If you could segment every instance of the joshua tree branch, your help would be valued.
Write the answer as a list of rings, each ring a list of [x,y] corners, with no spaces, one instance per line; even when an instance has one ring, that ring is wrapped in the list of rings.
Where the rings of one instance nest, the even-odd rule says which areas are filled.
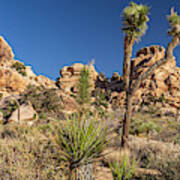
[[[153,64],[147,71],[139,76],[137,80],[133,83],[131,89],[130,87],[130,91],[133,95],[139,87],[142,81],[146,79],[154,73],[154,71],[167,62],[171,59],[173,58],[173,51],[176,46],[180,43],[180,40],[176,35],[168,45],[166,53],[165,58],[162,59]]]

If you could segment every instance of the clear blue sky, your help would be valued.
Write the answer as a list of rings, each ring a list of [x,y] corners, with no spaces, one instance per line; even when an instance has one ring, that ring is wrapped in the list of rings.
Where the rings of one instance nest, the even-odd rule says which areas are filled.
[[[45,75],[53,79],[59,76],[59,70],[65,65],[70,65],[74,62],[81,62],[86,63],[90,62],[92,58],[95,58],[95,65],[97,70],[106,74],[106,76],[110,77],[114,71],[122,72],[123,50],[123,40],[124,36],[121,30],[121,23],[120,14],[125,6],[129,4],[130,1],[126,0],[1,0],[0,12],[1,22],[1,27],[0,32],[13,48],[16,58],[22,61],[26,64],[32,65],[36,73]],[[143,37],[141,42],[135,45],[133,55],[140,48],[154,44],[166,46],[170,39],[167,36],[168,24],[166,20],[166,16],[169,12],[171,6],[175,6],[177,11],[180,13],[180,0],[143,0],[139,1],[137,0],[133,2],[149,5],[151,9],[149,28],[145,36]],[[180,46],[175,50],[175,55],[177,59],[177,63],[180,64]]]

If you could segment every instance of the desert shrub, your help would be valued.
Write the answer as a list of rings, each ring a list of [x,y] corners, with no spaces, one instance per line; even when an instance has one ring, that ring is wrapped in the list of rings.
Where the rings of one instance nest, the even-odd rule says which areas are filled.
[[[15,69],[16,69],[16,71],[24,76],[28,75],[26,73],[26,68],[24,64],[19,62],[15,62],[11,67]]]
[[[56,90],[57,89],[47,89],[44,87],[31,86],[33,85],[29,86],[23,95],[22,94],[21,101],[23,102],[30,101],[33,107],[39,114],[44,113],[49,113],[55,116],[59,116],[58,115],[61,111],[63,107],[61,100],[61,98],[58,94]]]
[[[106,91],[100,88],[97,88],[95,89],[93,95],[94,93],[95,100],[94,105],[97,106],[103,106],[105,108],[109,107],[108,106],[108,102],[110,94],[110,92],[108,91]]]
[[[156,174],[146,175],[144,178],[144,175],[140,174],[139,175],[138,179],[162,180],[178,180],[180,177],[179,171],[180,169],[180,147],[179,145],[175,145],[172,143],[164,143],[156,141],[139,138],[132,138],[130,146],[131,146],[131,150],[133,154],[136,158],[138,162],[139,167],[144,169],[148,169],[154,172],[156,172]]]
[[[82,120],[80,121],[75,118],[74,119],[68,120],[67,123],[59,128],[59,132],[57,142],[61,150],[61,157],[63,157],[64,161],[68,163],[69,170],[69,174],[73,176],[77,173],[79,173],[79,169],[84,166],[88,166],[90,164],[97,158],[102,156],[102,152],[108,142],[107,139],[108,133],[108,129],[97,122],[98,121],[92,120]]]
[[[108,105],[108,101],[110,97],[110,92],[100,88],[96,88],[93,92],[92,94],[94,98],[94,102],[93,100],[92,104],[95,108],[93,109],[95,110],[94,114],[100,118],[103,118],[108,116],[108,109],[107,111]]]
[[[147,155],[149,156],[144,156],[143,159],[143,167],[145,168],[154,169],[152,170],[156,170],[161,174],[154,176],[149,176],[151,175],[146,176],[147,179],[158,180],[166,179],[169,180],[179,180],[180,178],[179,169],[180,171],[180,156],[177,156],[177,158],[173,158],[166,156],[168,157],[158,157],[152,153],[150,154]],[[140,176],[139,179],[141,179]]]
[[[6,106],[4,106],[1,110],[2,114],[3,112],[3,117],[5,121],[11,116],[12,112],[16,110],[18,107],[18,105],[16,101],[12,99],[10,99],[10,101],[9,99],[7,103],[6,101]]]
[[[131,122],[130,129],[130,134],[137,135],[144,133],[148,134],[154,131],[159,132],[161,131],[159,130],[161,130],[159,126],[152,121],[150,120],[147,121],[143,119],[134,119],[133,117]]]
[[[62,179],[63,175],[62,168],[64,166],[60,158],[59,150],[53,139],[55,138],[53,134],[48,131],[45,132],[37,129],[39,128],[34,126],[28,127],[29,126],[11,125],[7,125],[0,128],[0,137],[1,141],[0,148],[0,179],[5,180],[12,180],[10,179],[17,180],[21,179],[24,180],[31,180],[40,179],[47,180],[51,179],[53,180],[58,179]],[[51,128],[54,131],[53,124]]]
[[[136,162],[134,159],[133,161],[129,163],[129,159],[128,156],[123,157],[123,160],[119,161],[111,162],[110,161],[109,166],[111,170],[112,175],[114,180],[131,180],[133,177],[135,173]]]

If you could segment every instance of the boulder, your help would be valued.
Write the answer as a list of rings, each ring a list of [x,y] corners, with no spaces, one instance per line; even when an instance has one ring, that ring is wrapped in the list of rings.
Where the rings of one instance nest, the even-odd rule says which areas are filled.
[[[36,111],[35,111],[30,103],[26,104],[22,104],[19,108],[14,111],[8,120],[8,122],[14,122],[25,123],[32,124],[33,122],[34,121],[38,119],[38,115]]]
[[[92,91],[95,87],[95,82],[97,78],[98,74],[95,69],[93,65],[91,64],[87,66],[80,63],[76,63],[71,66],[64,66],[60,71],[60,78],[58,78],[57,82],[56,82],[62,91],[67,92],[65,93],[71,94],[72,92],[75,93],[77,92],[77,85],[80,75],[81,72],[84,67],[87,67],[89,69],[90,75],[90,82],[92,86]]]
[[[138,109],[137,106],[141,107],[140,106],[141,103],[149,101],[148,103],[151,104],[150,99],[147,100],[147,97],[153,97],[154,100],[157,100],[163,96],[167,101],[163,102],[164,110],[161,111],[165,112],[168,108],[173,114],[180,105],[180,68],[176,66],[176,62],[174,57],[159,68],[155,70],[155,72],[141,83],[140,87],[135,94],[133,100],[133,104],[137,107],[132,109]],[[132,61],[132,67],[131,71],[132,77],[132,81],[135,81],[141,74],[146,72],[153,64],[165,57],[165,49],[160,46],[157,45],[143,48],[136,53],[136,57]],[[122,84],[123,84],[120,79],[117,81],[117,74],[111,78],[110,89],[117,91],[117,89],[111,87],[116,87],[119,83],[119,87],[118,91],[120,92],[117,96],[113,96],[112,103],[117,105],[122,108],[125,104],[125,95]],[[156,107],[162,109],[158,103]],[[167,105],[165,107],[164,103]]]

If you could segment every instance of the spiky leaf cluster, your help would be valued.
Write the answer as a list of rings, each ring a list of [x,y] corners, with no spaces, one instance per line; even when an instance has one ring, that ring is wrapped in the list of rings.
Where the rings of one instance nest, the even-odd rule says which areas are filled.
[[[90,101],[90,87],[91,89],[90,80],[90,73],[88,67],[84,66],[84,67],[81,72],[80,75],[79,81],[77,85],[78,90],[77,97],[77,102],[82,105],[88,104]]]
[[[169,35],[176,36],[176,34],[179,38],[180,36],[180,17],[177,13],[173,11],[173,8],[171,11],[171,14],[168,16],[167,17],[170,27],[169,31],[168,32]]]
[[[123,14],[123,22],[124,26],[122,30],[128,35],[131,36],[133,36],[137,39],[135,40],[139,40],[140,36],[144,35],[147,29],[147,23],[149,20],[148,15],[149,11],[149,7],[146,6],[141,4],[139,5],[133,2],[130,2],[130,5],[125,8]]]
[[[108,141],[107,142],[108,129],[100,124],[96,121],[95,120],[87,121],[89,120],[84,120],[80,121],[75,118],[72,118],[74,119],[68,121],[66,125],[62,126],[59,131],[58,142],[60,146],[61,151],[63,159],[67,162],[69,163],[70,168],[71,172],[73,169],[77,169],[79,167],[93,162],[94,159],[100,157],[102,152]]]
[[[113,178],[114,180],[118,180],[122,179],[124,180],[128,180],[132,179],[135,173],[135,169],[136,163],[134,159],[131,163],[130,165],[128,162],[129,160],[127,156],[125,156],[123,160],[122,161],[122,162],[117,161],[113,162],[110,162],[109,164]]]

